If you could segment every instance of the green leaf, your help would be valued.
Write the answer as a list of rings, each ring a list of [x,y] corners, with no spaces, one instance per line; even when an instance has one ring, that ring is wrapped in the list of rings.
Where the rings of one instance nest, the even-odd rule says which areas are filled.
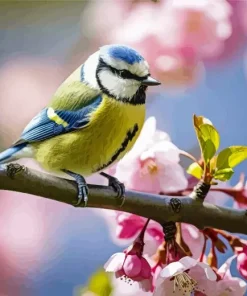
[[[203,158],[206,164],[213,158],[215,154],[219,147],[220,141],[220,137],[217,130],[215,128],[212,124],[208,119],[201,116],[198,116],[194,115],[194,126],[198,140],[201,150]]]
[[[195,162],[193,163],[188,167],[187,172],[189,174],[197,178],[197,179],[201,179],[201,178],[203,174],[203,169],[200,167],[198,163]]]
[[[220,169],[228,168],[232,168],[236,166],[240,163],[247,159],[247,147],[245,146],[231,146],[227,148],[222,150],[219,154],[217,158],[217,168]]]
[[[217,170],[215,174],[214,175],[214,179],[216,179],[222,181],[226,181],[230,180],[230,179],[234,173],[233,169],[231,168],[225,168],[223,169]]]
[[[216,167],[217,156],[215,156],[211,159],[210,164],[211,171],[213,171],[217,168]]]
[[[193,115],[194,126],[195,125],[199,126],[203,124],[208,124],[213,125],[211,121],[207,118],[203,116],[199,116]]]
[[[110,277],[108,273],[106,273],[102,268],[92,275],[92,276],[89,281],[88,286],[88,290],[100,296],[108,296],[111,294],[112,290],[112,286]]]

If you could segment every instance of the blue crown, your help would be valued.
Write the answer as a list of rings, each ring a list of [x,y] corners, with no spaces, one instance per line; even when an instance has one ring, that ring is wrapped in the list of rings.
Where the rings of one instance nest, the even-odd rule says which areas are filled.
[[[139,62],[144,60],[144,58],[135,50],[127,46],[122,45],[118,45],[114,44],[116,45],[107,45],[102,47],[103,50],[107,50],[106,51],[110,56],[111,57],[115,59],[121,60],[129,64],[139,63]]]

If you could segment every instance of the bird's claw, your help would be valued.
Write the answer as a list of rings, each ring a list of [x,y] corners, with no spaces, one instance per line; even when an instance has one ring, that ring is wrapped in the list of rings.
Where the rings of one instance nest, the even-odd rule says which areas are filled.
[[[85,184],[78,184],[78,199],[77,203],[74,204],[75,207],[80,207],[80,206],[83,200],[84,205],[82,206],[86,207],[88,202],[88,186]]]
[[[124,184],[120,182],[117,178],[113,177],[110,177],[109,180],[109,186],[113,187],[113,188],[117,193],[117,197],[121,202],[120,207],[124,204],[125,200],[125,188]]]
[[[76,207],[80,207],[83,200],[84,205],[82,206],[85,207],[86,207],[88,202],[88,187],[86,181],[84,177],[78,174],[68,170],[63,169],[65,170],[62,171],[74,178],[77,184],[78,192],[78,198],[77,203],[73,203],[74,206]]]

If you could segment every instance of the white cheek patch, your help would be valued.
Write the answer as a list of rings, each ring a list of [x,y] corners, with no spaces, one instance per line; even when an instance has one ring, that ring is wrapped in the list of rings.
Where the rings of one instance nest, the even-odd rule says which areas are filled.
[[[96,52],[88,58],[84,65],[84,79],[88,84],[94,88],[99,89],[99,88],[96,77],[96,70],[98,65],[99,57],[99,52]]]
[[[137,91],[140,86],[140,82],[130,79],[124,79],[119,77],[115,75],[111,72],[107,70],[103,70],[99,72],[99,78],[101,82],[101,83],[112,95],[118,99],[124,98],[128,98],[130,99],[135,95]]]

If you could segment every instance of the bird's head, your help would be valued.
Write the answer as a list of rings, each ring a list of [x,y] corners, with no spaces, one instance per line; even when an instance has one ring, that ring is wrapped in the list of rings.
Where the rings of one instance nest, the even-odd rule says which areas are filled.
[[[84,65],[84,81],[93,87],[99,89],[106,94],[115,98],[126,102],[141,103],[145,103],[145,91],[148,86],[158,85],[161,84],[150,76],[148,63],[145,60],[138,52],[131,48],[123,45],[107,45],[100,48],[100,50],[90,56]]]

